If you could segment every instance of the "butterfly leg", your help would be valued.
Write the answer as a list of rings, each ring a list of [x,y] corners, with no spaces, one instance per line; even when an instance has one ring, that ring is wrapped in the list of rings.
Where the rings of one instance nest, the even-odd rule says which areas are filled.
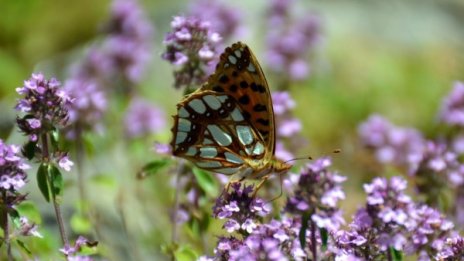
[[[271,176],[267,175],[263,177],[262,176],[261,180],[255,188],[253,193],[252,198],[255,198],[256,195],[259,190],[264,184],[268,179]]]

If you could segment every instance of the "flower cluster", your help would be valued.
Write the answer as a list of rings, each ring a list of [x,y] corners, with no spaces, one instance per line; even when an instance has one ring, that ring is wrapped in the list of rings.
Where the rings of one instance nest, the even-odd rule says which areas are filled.
[[[193,85],[203,83],[211,72],[213,68],[214,62],[217,58],[216,46],[221,40],[220,35],[212,30],[209,22],[202,21],[195,17],[186,17],[176,16],[171,23],[172,32],[167,33],[164,42],[166,46],[166,51],[162,54],[162,58],[176,66],[174,73],[175,82],[174,85],[176,88],[185,87],[190,87]]]
[[[204,21],[207,21],[211,23],[211,29],[219,33],[224,40],[230,39],[236,34],[243,30],[240,26],[241,16],[241,12],[238,10],[231,7],[225,5],[218,1],[210,0],[197,0],[191,4],[189,12],[190,16],[192,16]]]
[[[22,117],[18,117],[17,120],[18,125],[21,131],[27,135],[32,142],[36,142],[41,134],[51,131],[56,127],[63,127],[67,124],[69,117],[67,106],[72,103],[73,99],[61,88],[61,84],[54,78],[47,80],[42,73],[32,74],[32,77],[24,82],[24,86],[16,89],[17,93],[24,96],[22,99],[18,100],[16,107],[17,110],[26,114]]]
[[[237,182],[230,185],[232,192],[224,191],[222,195],[218,197],[213,208],[213,216],[220,219],[228,219],[224,225],[224,228],[230,233],[237,231],[242,234],[249,234],[253,232],[262,217],[267,215],[270,211],[269,206],[261,199],[252,196],[253,192],[253,185],[248,186],[244,185],[242,189],[242,183]]]
[[[283,91],[278,92],[272,92],[273,107],[274,111],[276,128],[277,132],[276,135],[280,138],[284,138],[288,139],[289,145],[296,145],[301,146],[302,142],[302,138],[297,134],[300,134],[302,127],[300,120],[296,118],[292,115],[292,110],[295,106],[295,102],[290,95],[289,92]],[[277,158],[284,160],[289,160],[295,157],[285,149],[282,139],[277,139],[276,146],[276,150],[275,154]]]
[[[89,256],[86,256],[78,255],[78,252],[81,251],[82,247],[85,246],[92,246],[96,244],[96,243],[90,241],[84,237],[83,236],[79,236],[77,240],[75,242],[74,246],[68,245],[67,244],[64,248],[60,249],[60,253],[61,252],[66,256],[67,260],[76,261],[90,261],[94,260]]]
[[[337,206],[338,201],[345,199],[345,194],[340,186],[346,179],[346,178],[328,170],[331,165],[331,160],[328,158],[321,158],[303,168],[294,189],[294,195],[289,197],[286,206],[286,212],[302,215],[309,213],[312,221],[320,228],[324,228],[330,231],[337,230],[344,222],[342,213]]]
[[[0,138],[0,190],[4,191],[8,191],[15,192],[24,186],[26,182],[27,178],[26,169],[29,169],[29,165],[27,165],[24,161],[18,154],[20,151],[20,147],[15,145],[11,145],[5,144]]]
[[[137,0],[115,0],[112,5],[111,16],[110,20],[107,26],[108,30],[108,36],[102,47],[113,67],[115,73],[120,73],[124,76],[124,80],[134,83],[138,83],[141,79],[151,56],[151,46],[153,30],[150,22],[145,15]]]
[[[126,129],[126,134],[130,137],[138,137],[154,133],[159,133],[164,129],[166,125],[166,121],[165,116],[162,110],[146,101],[139,98],[134,98],[128,108],[124,121]]]
[[[307,57],[315,45],[319,42],[321,37],[320,32],[320,20],[318,16],[314,14],[308,13],[303,17],[293,20],[291,18],[291,0],[272,0],[268,12],[268,27],[273,29],[268,31],[269,33],[267,37],[268,48],[267,55],[267,62],[269,66],[273,71],[287,75],[289,80],[302,80],[308,77],[310,73],[310,67],[307,61]]]
[[[395,126],[384,118],[378,115],[372,115],[363,123],[359,127],[358,132],[362,142],[368,147],[374,150],[377,160],[382,163],[389,163],[412,171],[421,159],[424,150],[425,142],[421,134],[417,130],[409,128],[403,128]]]
[[[266,224],[261,224],[250,234],[243,239],[239,239],[233,236],[227,237],[220,237],[217,246],[214,251],[215,257],[203,257],[199,260],[280,260],[300,260],[304,258],[305,254],[301,247],[298,237],[298,232],[301,225],[298,219],[283,217],[282,221],[273,220]]]
[[[444,122],[450,125],[464,126],[464,83],[460,82],[455,82],[453,89],[449,95],[444,99],[441,110],[440,115],[440,119]]]

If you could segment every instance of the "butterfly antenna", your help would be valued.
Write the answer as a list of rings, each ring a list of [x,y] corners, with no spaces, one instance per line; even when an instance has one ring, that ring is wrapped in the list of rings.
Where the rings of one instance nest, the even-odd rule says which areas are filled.
[[[283,163],[286,163],[298,160],[310,160],[314,159],[310,156],[306,157],[299,157],[288,160]]]
[[[280,183],[280,193],[277,195],[279,196],[277,196],[266,202],[266,203],[270,203],[276,200],[282,196],[283,194],[283,175],[281,174],[279,175]]]

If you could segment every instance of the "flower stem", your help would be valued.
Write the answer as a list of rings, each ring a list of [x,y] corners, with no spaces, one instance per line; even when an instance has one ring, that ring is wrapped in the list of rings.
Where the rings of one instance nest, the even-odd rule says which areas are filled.
[[[58,224],[63,245],[68,246],[68,242],[64,226],[64,224],[60,207],[59,203],[58,203],[54,189],[52,187],[51,191],[55,213]],[[47,163],[51,162],[50,161],[50,154],[48,144],[48,137],[46,133],[45,133],[41,135],[42,147],[42,162]],[[48,174],[46,175],[48,184],[52,185],[52,181],[51,178]]]
[[[4,226],[3,231],[4,229],[4,241],[6,246],[7,252],[8,261],[12,261],[13,259],[11,251],[11,245],[9,231],[8,209],[8,204],[6,191],[2,191],[3,203],[4,201],[5,206],[4,213],[3,211],[4,217],[3,215],[4,222]]]
[[[177,241],[178,237],[177,222],[177,216],[179,205],[180,182],[180,178],[181,174],[184,170],[184,162],[181,160],[179,163],[175,179],[175,190],[174,205],[174,209],[173,211],[171,220],[173,221],[172,234],[172,241],[173,243]]]
[[[311,251],[313,256],[313,260],[316,261],[317,261],[317,247],[316,230],[316,226],[315,222],[311,219],[310,218],[311,240]]]
[[[82,142],[82,130],[81,126],[78,125],[80,124],[76,124],[75,128],[76,140],[75,138],[76,150],[76,162],[78,181],[78,187],[79,195],[81,202],[84,206],[87,202],[85,187],[85,176],[84,178],[85,173],[83,171],[83,160],[84,150]],[[86,212],[85,210],[84,213]]]

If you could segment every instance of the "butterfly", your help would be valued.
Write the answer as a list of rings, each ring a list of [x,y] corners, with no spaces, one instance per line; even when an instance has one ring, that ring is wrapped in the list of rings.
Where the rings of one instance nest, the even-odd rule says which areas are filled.
[[[256,58],[246,44],[238,42],[229,47],[221,54],[220,59],[215,71],[202,86],[179,102],[177,106],[177,115],[174,116],[173,137],[171,144],[173,155],[189,160],[199,168],[218,173],[237,176],[239,180],[267,178],[270,173],[284,173],[292,166],[275,158],[275,124],[272,101],[267,82],[262,70]]]

